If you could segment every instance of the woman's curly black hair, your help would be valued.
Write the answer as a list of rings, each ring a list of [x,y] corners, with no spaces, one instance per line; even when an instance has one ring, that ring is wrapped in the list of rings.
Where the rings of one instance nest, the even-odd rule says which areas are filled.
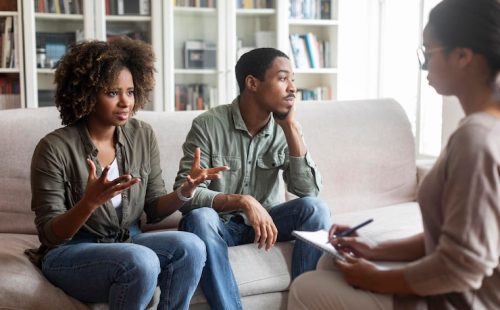
[[[127,38],[120,38],[111,42],[97,41],[86,41],[73,45],[57,64],[54,81],[56,85],[55,104],[59,111],[63,126],[73,124],[90,114],[97,102],[97,95],[99,91],[108,89],[114,82],[119,73],[123,68],[127,68],[132,74],[134,85],[134,93],[135,105],[133,109],[134,113],[149,102],[148,95],[155,85],[154,74],[155,70],[154,65],[155,57],[150,45],[144,42]]]

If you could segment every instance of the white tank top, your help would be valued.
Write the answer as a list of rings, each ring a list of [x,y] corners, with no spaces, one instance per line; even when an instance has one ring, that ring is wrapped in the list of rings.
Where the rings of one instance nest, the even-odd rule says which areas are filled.
[[[111,164],[109,169],[107,178],[110,181],[114,180],[119,177],[119,171],[116,157]],[[116,208],[120,207],[122,202],[122,198],[121,194],[119,194],[111,198],[112,205]]]

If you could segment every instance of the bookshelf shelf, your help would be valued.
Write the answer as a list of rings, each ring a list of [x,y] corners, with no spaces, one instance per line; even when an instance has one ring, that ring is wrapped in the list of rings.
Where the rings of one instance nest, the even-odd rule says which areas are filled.
[[[151,20],[151,16],[144,16],[126,15],[107,15],[106,17],[106,21],[113,22],[150,22]]]
[[[12,17],[20,15],[17,13],[19,12],[13,11],[0,11],[0,17],[3,17],[12,16]]]
[[[42,74],[49,75],[53,75],[55,73],[55,69],[45,68],[38,68],[37,71],[37,73]]]
[[[84,16],[80,14],[66,14],[46,13],[35,13],[34,15],[36,19],[41,20],[73,20],[82,21],[84,18]]]
[[[217,13],[217,8],[209,8],[191,7],[174,7],[174,13],[177,14],[191,14],[210,15],[214,15],[214,17]]]
[[[337,26],[339,21],[335,20],[330,20],[316,19],[318,20],[312,19],[292,19],[289,21],[289,25],[294,26]]]
[[[239,16],[247,16],[245,15],[254,16],[267,16],[276,14],[276,10],[271,8],[266,8],[268,9],[238,9],[236,10],[236,14]]]
[[[16,74],[20,73],[20,69],[18,68],[0,68],[0,75],[3,74]]]

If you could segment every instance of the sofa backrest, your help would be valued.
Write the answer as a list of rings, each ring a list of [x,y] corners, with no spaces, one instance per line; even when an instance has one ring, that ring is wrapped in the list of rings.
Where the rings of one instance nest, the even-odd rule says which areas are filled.
[[[30,176],[30,163],[34,149],[39,140],[49,132],[61,126],[58,111],[54,108],[41,108],[37,109],[16,109],[0,111],[0,228],[0,232],[23,233],[36,233],[34,222],[34,216],[30,209],[31,197],[29,174]]]
[[[297,104],[297,119],[301,123],[308,148],[319,168],[323,178],[323,189],[321,196],[331,207],[333,214],[343,212],[376,207],[414,200],[416,185],[416,175],[414,141],[408,120],[402,108],[392,99],[338,102],[302,103]],[[30,208],[31,195],[30,191],[29,170],[32,154],[38,141],[49,132],[61,126],[58,111],[54,108],[40,108],[36,109],[0,110],[0,213],[0,232],[21,233],[36,233],[33,214]],[[191,124],[191,120],[201,112],[159,112],[141,111],[136,117],[151,124],[156,134],[160,148],[163,174],[167,190],[171,192],[182,151],[181,147]],[[161,226],[175,227],[179,217],[178,213],[168,219]]]
[[[329,205],[333,215],[340,213],[384,206],[415,200],[417,186],[415,144],[409,121],[402,107],[392,99],[326,102],[314,102],[299,104],[296,112],[298,121],[302,124],[307,146],[323,177],[323,189],[320,195]]]

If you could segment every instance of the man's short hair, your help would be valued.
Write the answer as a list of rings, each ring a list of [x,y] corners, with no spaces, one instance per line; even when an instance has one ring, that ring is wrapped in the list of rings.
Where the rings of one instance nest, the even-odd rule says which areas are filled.
[[[240,92],[240,95],[245,89],[245,80],[248,75],[251,75],[260,80],[264,80],[266,70],[271,66],[276,57],[280,57],[289,58],[286,54],[274,48],[258,48],[250,51],[242,55],[237,62],[235,67],[235,71],[236,77]]]

